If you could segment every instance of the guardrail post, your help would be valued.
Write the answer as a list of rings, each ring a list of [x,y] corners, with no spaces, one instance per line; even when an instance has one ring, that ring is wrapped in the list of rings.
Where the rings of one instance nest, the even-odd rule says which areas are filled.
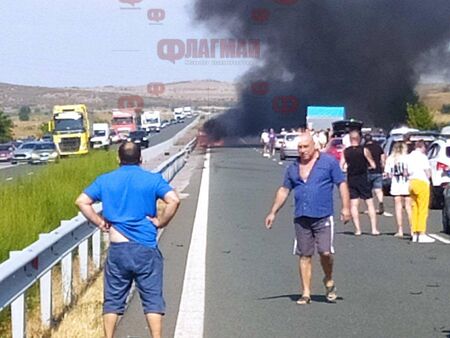
[[[13,338],[22,338],[26,336],[26,323],[25,294],[23,293],[15,299],[11,304],[11,313],[12,335]],[[11,251],[8,256],[13,259],[21,255],[21,251]]]
[[[80,244],[78,248],[79,252],[80,276],[80,279],[83,281],[87,280],[88,276],[88,241],[87,239],[80,243]]]
[[[61,261],[62,286],[62,290],[63,298],[64,305],[69,305],[71,301],[72,281],[72,252],[69,252]]]
[[[93,262],[96,269],[99,269],[100,267],[100,260],[101,256],[100,251],[101,247],[100,238],[100,234],[101,236],[100,230],[97,230],[92,236],[92,248]]]
[[[11,304],[11,310],[12,332],[12,338],[24,338],[26,335],[26,321],[25,302],[25,298],[23,293],[19,297],[14,300]]]
[[[40,287],[40,298],[41,320],[42,324],[47,327],[50,327],[52,318],[52,271],[51,269],[41,277],[39,281]]]

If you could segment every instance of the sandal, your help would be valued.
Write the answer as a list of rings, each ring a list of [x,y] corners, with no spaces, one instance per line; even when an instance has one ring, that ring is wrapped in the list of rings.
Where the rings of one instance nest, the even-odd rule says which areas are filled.
[[[307,296],[303,296],[299,298],[296,303],[299,305],[306,305],[311,303],[311,298]]]
[[[334,280],[333,283],[331,286],[327,286],[327,281],[325,277],[323,280],[323,282],[325,287],[326,295],[325,293],[326,298],[329,303],[335,303],[337,298],[336,288],[335,285]]]

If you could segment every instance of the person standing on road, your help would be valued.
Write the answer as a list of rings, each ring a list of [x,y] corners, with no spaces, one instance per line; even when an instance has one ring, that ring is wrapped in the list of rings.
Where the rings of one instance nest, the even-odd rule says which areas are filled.
[[[109,232],[110,244],[106,261],[104,275],[104,295],[103,314],[105,337],[113,337],[118,316],[123,314],[127,296],[134,280],[138,288],[147,322],[153,338],[161,338],[162,316],[165,312],[165,304],[162,291],[163,279],[163,259],[157,245],[157,230],[166,226],[175,214],[179,205],[179,200],[177,195],[169,184],[163,179],[162,175],[146,171],[140,167],[141,159],[140,147],[132,142],[126,142],[120,146],[118,152],[120,163],[120,168],[100,176],[77,198],[76,204],[87,219],[105,232]],[[98,216],[91,205],[100,200],[103,204],[103,214]],[[157,202],[160,198],[165,204],[164,212],[157,216]]]
[[[426,147],[424,141],[417,141],[415,144],[415,149],[408,156],[408,167],[410,183],[409,186],[410,195],[412,200],[412,214],[411,218],[412,232],[412,241],[422,243],[432,243],[436,241],[434,239],[426,235],[426,231],[429,208],[430,189],[429,182],[431,175],[431,168],[426,154]]]
[[[397,225],[397,231],[394,236],[397,237],[402,238],[404,234],[403,223],[403,203],[409,220],[411,219],[411,199],[409,193],[409,185],[407,159],[407,145],[403,142],[396,142],[393,147],[392,154],[387,158],[384,170],[385,174],[391,179],[390,193],[394,198],[395,213]]]
[[[275,148],[276,138],[276,134],[273,128],[270,128],[268,138],[269,136],[269,157],[274,156],[275,156]]]
[[[311,303],[312,258],[316,246],[320,256],[320,260],[325,276],[323,280],[326,292],[326,297],[329,302],[334,302],[337,297],[335,283],[332,276],[334,248],[333,243],[334,232],[333,213],[333,184],[338,185],[342,203],[341,220],[347,223],[350,219],[350,203],[348,189],[345,179],[337,161],[329,155],[318,151],[315,147],[313,139],[310,133],[302,133],[299,137],[298,150],[300,159],[286,168],[283,184],[277,191],[271,209],[265,220],[266,229],[271,229],[278,211],[284,204],[291,190],[294,190],[295,198],[295,212],[296,254],[300,256],[299,261],[299,269],[303,292],[297,303],[301,305]]]
[[[263,146],[263,157],[265,157],[267,153],[268,155],[269,149],[269,134],[267,130],[265,128],[261,134],[260,141],[260,142]]]
[[[364,145],[366,149],[368,149],[375,163],[376,167],[373,169],[369,169],[368,174],[368,178],[371,185],[371,189],[375,194],[378,200],[379,204],[378,211],[377,213],[381,215],[384,213],[383,194],[382,186],[383,180],[383,170],[385,165],[386,157],[383,150],[378,143],[374,142],[371,134],[366,134],[364,137],[365,143]]]
[[[343,155],[341,158],[341,169],[347,169],[347,180],[350,194],[351,204],[351,212],[353,221],[355,228],[355,235],[359,236],[362,234],[360,225],[359,212],[359,199],[365,200],[367,205],[369,218],[371,223],[372,235],[381,235],[377,228],[377,222],[370,184],[368,178],[368,169],[376,167],[369,150],[360,145],[361,139],[359,131],[354,130],[349,133],[350,139],[350,146],[344,150]]]

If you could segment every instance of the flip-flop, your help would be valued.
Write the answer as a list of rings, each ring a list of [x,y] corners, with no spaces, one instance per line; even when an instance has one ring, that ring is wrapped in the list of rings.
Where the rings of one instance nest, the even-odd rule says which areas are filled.
[[[306,296],[303,296],[299,298],[296,303],[299,305],[306,305],[311,303],[311,298]]]
[[[325,277],[323,280],[323,282],[325,287],[326,295],[325,293],[326,298],[329,303],[335,303],[337,298],[336,287],[334,282],[333,280],[333,284],[331,286],[327,286],[327,281]]]

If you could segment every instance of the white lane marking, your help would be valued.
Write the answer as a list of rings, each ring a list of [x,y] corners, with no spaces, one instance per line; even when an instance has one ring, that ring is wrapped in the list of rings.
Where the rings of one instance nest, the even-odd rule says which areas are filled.
[[[283,165],[283,162],[281,161],[278,162],[279,165]]]
[[[10,181],[14,178],[13,177],[10,177],[6,178],[6,181]]]
[[[446,244],[450,244],[450,240],[447,239],[436,234],[428,234],[428,236],[433,238]]]
[[[275,158],[271,159],[275,162],[276,162],[276,159]]]
[[[205,275],[207,236],[209,192],[210,168],[210,154],[208,149],[203,170],[198,201],[186,266],[180,305],[175,329],[174,338],[180,338],[184,337],[191,338],[203,338],[204,327],[205,287]]]

